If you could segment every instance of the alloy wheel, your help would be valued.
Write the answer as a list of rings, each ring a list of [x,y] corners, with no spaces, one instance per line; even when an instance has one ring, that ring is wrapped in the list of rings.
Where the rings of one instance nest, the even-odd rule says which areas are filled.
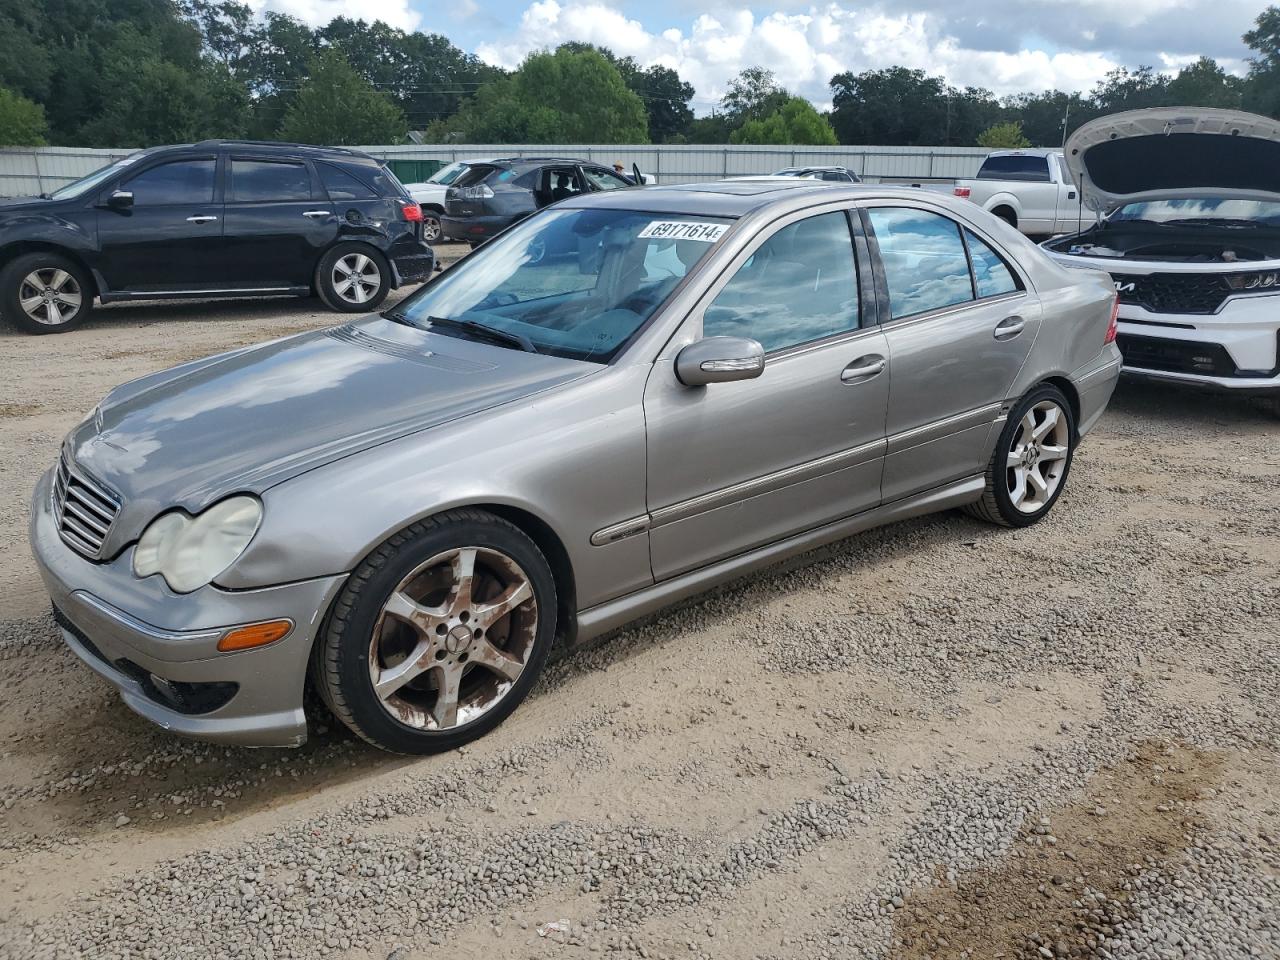
[[[82,291],[74,276],[64,269],[50,268],[36,269],[24,277],[19,287],[18,298],[21,309],[35,322],[50,326],[58,326],[72,319],[81,308],[83,301]]]
[[[377,293],[382,281],[380,269],[372,258],[362,253],[350,253],[340,258],[335,262],[332,273],[333,286],[336,293],[345,301],[352,304],[361,304],[367,302]]]
[[[514,559],[495,549],[468,546],[438,554],[416,567],[388,597],[374,626],[369,649],[369,674],[374,694],[392,717],[413,728],[436,731],[447,730],[475,721],[492,710],[508,694],[528,664],[537,635],[538,609],[531,581]]]
[[[1026,411],[1013,438],[1006,460],[1010,500],[1018,511],[1030,514],[1042,510],[1053,497],[1062,481],[1070,449],[1069,419],[1056,401],[1046,399],[1037,403]]]
[[[428,242],[435,242],[441,237],[441,226],[439,218],[430,214],[425,214],[423,218],[423,239]]]

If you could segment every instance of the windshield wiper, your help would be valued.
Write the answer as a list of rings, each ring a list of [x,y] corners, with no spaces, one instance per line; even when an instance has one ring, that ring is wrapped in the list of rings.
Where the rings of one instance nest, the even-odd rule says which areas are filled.
[[[1181,218],[1162,221],[1168,225],[1193,225],[1235,227],[1255,227],[1259,225],[1258,221],[1242,218],[1221,218],[1201,217],[1199,218]]]
[[[472,320],[461,320],[449,318],[432,317],[427,317],[429,325],[461,330],[479,339],[487,339],[491,342],[502,343],[509,346],[515,346],[526,352],[540,353],[533,342],[526,336],[497,328]]]
[[[388,310],[381,313],[380,316],[393,322],[418,329],[422,329],[405,314],[396,310]]]

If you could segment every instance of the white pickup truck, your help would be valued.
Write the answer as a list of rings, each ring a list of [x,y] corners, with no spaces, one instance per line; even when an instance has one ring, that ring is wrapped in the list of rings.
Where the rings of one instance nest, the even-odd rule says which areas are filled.
[[[1077,229],[1081,214],[1078,187],[1071,182],[1062,151],[1044,149],[1017,149],[991,152],[985,159],[975,179],[957,181],[954,191],[956,196],[968,199],[1005,220],[1027,235],[1046,236]],[[1091,225],[1094,218],[1091,211],[1085,210],[1084,215]]]

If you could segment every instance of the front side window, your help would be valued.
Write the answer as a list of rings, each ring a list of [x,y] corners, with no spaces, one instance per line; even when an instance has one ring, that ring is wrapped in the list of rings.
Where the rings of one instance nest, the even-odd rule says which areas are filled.
[[[213,203],[216,161],[212,159],[174,161],[158,165],[143,172],[122,184],[119,189],[133,193],[135,206],[186,204],[206,204]]]
[[[444,334],[481,339],[496,333],[525,342],[540,353],[603,363],[611,359],[667,299],[678,283],[712,250],[731,222],[722,218],[673,216],[668,214],[602,209],[562,209],[538,214],[498,236],[402,303],[390,317]]]
[[[980,298],[1002,295],[1018,291],[1022,286],[1010,268],[1001,256],[986,243],[966,228],[964,232],[972,266],[976,294]]]
[[[146,156],[144,152],[137,152],[111,164],[98,169],[84,177],[66,185],[54,191],[49,195],[49,199],[58,200],[70,199],[83,195],[122,170]]]
[[[892,319],[897,319],[973,300],[974,296],[965,248],[958,223],[936,213],[917,209],[877,207],[867,210],[879,251],[887,283]]]
[[[832,212],[802,220],[777,230],[738,270],[703,314],[704,336],[738,336],[758,340],[769,353],[858,328],[859,322],[858,282],[849,224],[844,212]]]
[[[309,172],[305,164],[285,161],[247,160],[237,159],[231,161],[231,199],[238,202],[263,202],[307,200],[311,199],[311,184]]]
[[[583,172],[589,182],[594,189],[604,191],[628,187],[631,185],[615,174],[600,168],[583,167]]]

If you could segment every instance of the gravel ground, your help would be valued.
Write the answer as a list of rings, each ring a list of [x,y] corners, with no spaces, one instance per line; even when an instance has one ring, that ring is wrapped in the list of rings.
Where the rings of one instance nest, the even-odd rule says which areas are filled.
[[[25,541],[26,497],[66,431],[113,383],[211,351],[333,323],[312,301],[114,306],[78,334],[37,340],[0,330],[0,751],[0,957],[347,958],[667,956],[733,958],[1280,958],[1280,674],[1276,625],[1280,618],[1280,423],[1244,403],[1127,384],[1079,454],[1065,495],[1049,520],[1028,531],[997,531],[955,513],[920,519],[853,538],[628,629],[589,650],[558,654],[530,699],[504,727],[466,750],[419,761],[381,755],[330,723],[301,751],[237,751],[174,739],[134,716],[59,644]]]

